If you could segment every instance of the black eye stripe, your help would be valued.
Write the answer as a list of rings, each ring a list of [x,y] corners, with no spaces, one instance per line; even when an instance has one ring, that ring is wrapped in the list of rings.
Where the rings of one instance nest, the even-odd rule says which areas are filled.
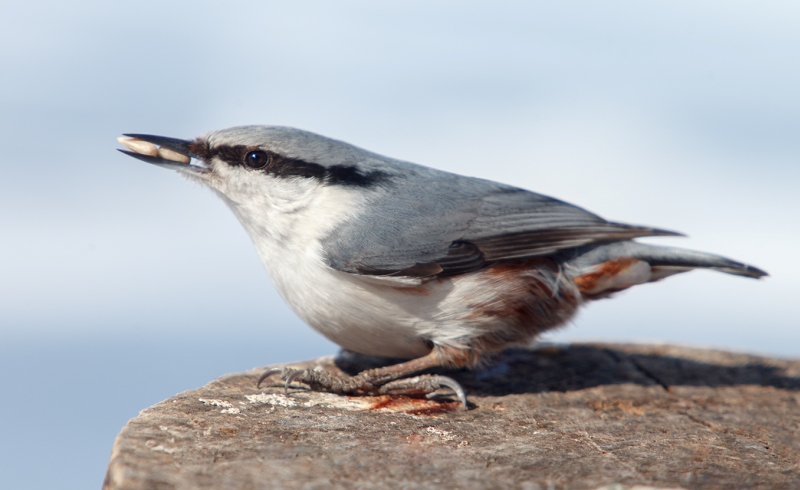
[[[363,172],[353,165],[342,164],[338,165],[324,166],[319,164],[285,156],[253,146],[235,145],[222,145],[212,148],[206,144],[202,149],[204,159],[218,158],[231,166],[241,166],[282,178],[300,177],[316,179],[327,185],[338,185],[362,187],[368,187],[387,182],[390,177],[385,173],[378,170]]]

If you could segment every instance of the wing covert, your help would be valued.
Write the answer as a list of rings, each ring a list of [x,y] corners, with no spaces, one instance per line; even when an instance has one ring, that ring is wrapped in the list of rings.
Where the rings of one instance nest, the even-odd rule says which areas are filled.
[[[583,209],[559,200],[524,190],[487,181],[438,172],[447,176],[404,183],[403,187],[391,188],[374,199],[363,214],[339,227],[322,243],[331,267],[343,271],[363,275],[413,277],[449,276],[473,271],[498,261],[528,258],[553,254],[561,250],[596,243],[620,241],[638,237],[680,234],[658,229],[609,222]]]

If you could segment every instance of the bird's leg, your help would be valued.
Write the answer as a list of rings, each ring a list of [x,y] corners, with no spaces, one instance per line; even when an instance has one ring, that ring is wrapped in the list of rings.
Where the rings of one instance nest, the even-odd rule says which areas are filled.
[[[338,376],[322,370],[283,368],[274,368],[267,371],[260,377],[258,384],[273,374],[279,373],[287,389],[291,382],[298,381],[309,385],[312,390],[343,394],[430,394],[443,387],[453,389],[466,410],[466,397],[462,388],[456,381],[449,377],[437,375],[425,375],[410,377],[414,374],[427,369],[444,366],[453,367],[461,367],[473,363],[473,354],[466,350],[436,347],[428,354],[422,357],[398,364],[364,371],[354,376]]]

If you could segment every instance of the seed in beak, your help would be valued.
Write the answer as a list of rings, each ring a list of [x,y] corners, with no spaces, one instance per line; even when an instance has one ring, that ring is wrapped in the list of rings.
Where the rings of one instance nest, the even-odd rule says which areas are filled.
[[[174,151],[166,148],[160,148],[151,143],[134,138],[121,136],[117,138],[117,141],[132,151],[139,154],[155,157],[159,157],[167,160],[185,164],[189,164],[191,159],[189,156]]]
[[[151,143],[133,138],[121,136],[117,138],[117,141],[132,151],[140,154],[154,157],[159,156],[159,150],[157,146]]]
[[[180,163],[189,164],[191,160],[189,156],[164,148],[158,148],[158,155],[162,158]]]

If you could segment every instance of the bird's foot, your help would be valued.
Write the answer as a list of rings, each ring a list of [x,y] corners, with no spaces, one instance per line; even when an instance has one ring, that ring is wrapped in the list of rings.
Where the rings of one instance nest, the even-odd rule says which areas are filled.
[[[326,371],[306,369],[300,370],[286,367],[269,369],[259,378],[257,386],[260,386],[263,381],[274,374],[279,374],[287,391],[292,382],[296,381],[306,384],[314,391],[353,395],[426,395],[430,398],[441,388],[450,388],[462,404],[463,410],[467,409],[466,395],[460,384],[453,379],[445,376],[435,375],[421,375],[412,377],[396,379],[387,376],[385,370],[375,369],[364,371],[354,376],[337,376]]]

